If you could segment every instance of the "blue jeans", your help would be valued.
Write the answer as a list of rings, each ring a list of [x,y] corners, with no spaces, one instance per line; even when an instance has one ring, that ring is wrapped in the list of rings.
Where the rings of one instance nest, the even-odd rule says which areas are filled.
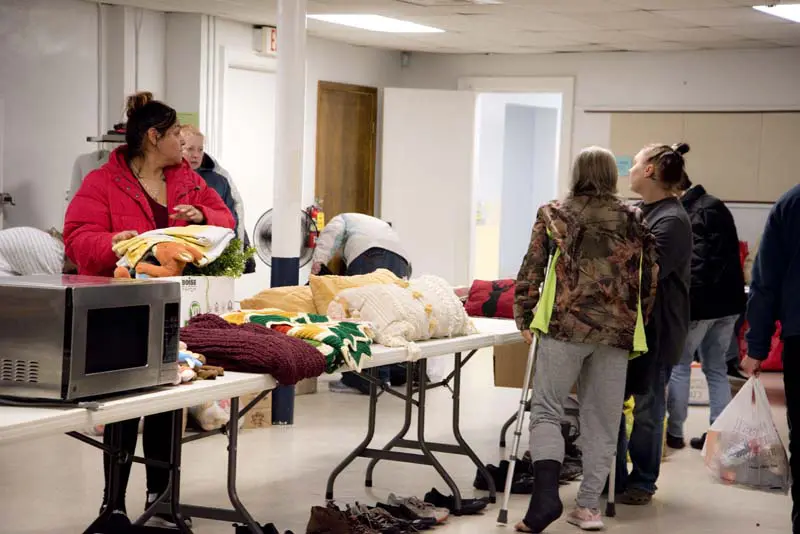
[[[659,476],[662,456],[663,428],[666,411],[666,390],[671,372],[671,365],[659,364],[656,380],[651,389],[645,395],[634,395],[634,421],[632,433],[629,440],[626,436],[624,414],[622,418],[617,450],[616,492],[622,492],[629,489],[638,489],[653,495],[656,491],[656,482]],[[632,471],[628,474],[627,459],[629,452],[633,466]]]
[[[667,431],[669,435],[679,438],[684,438],[683,427],[688,415],[691,365],[696,351],[699,356],[702,368],[708,383],[710,407],[710,424],[714,422],[731,400],[731,391],[727,373],[727,353],[738,316],[729,316],[718,319],[693,321],[690,326],[682,359],[674,368],[669,382],[668,395],[668,405],[669,417]]]
[[[410,277],[410,265],[403,257],[393,252],[380,248],[371,248],[358,256],[349,263],[347,267],[347,276],[368,274],[382,268],[390,271],[400,278],[405,278]]]

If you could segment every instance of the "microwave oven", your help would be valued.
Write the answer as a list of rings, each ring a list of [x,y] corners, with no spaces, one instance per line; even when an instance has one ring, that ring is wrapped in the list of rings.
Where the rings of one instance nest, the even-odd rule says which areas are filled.
[[[180,308],[180,286],[178,282],[153,279],[118,279],[68,275],[44,276],[0,277],[0,396],[42,400],[73,401],[174,383],[177,374]]]

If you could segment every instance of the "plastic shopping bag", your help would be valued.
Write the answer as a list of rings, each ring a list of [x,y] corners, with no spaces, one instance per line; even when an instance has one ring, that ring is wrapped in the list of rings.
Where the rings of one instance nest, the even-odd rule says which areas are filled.
[[[758,378],[753,377],[745,384],[708,431],[703,454],[706,465],[716,480],[725,484],[738,485],[762,491],[788,493],[791,483],[787,453],[773,420],[768,400],[763,386]]]

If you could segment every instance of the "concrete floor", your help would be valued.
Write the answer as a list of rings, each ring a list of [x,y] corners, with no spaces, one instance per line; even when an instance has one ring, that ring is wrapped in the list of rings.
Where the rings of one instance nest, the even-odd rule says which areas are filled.
[[[323,383],[320,393],[297,398],[295,426],[248,430],[241,435],[239,488],[242,499],[259,522],[275,522],[279,528],[304,533],[311,506],[323,504],[326,480],[332,468],[364,437],[367,406],[366,397],[329,393]],[[55,436],[26,443],[0,446],[0,534],[53,534],[80,533],[91,522],[101,501],[102,474],[100,453],[65,436]],[[639,508],[618,506],[618,517],[607,522],[609,532],[640,533],[743,534],[785,534],[791,531],[789,518],[790,498],[714,484],[705,470],[699,452],[688,449],[671,454],[664,465],[657,495],[651,506]],[[485,463],[497,463],[503,452],[497,447],[500,425],[515,409],[520,390],[493,388],[491,352],[476,356],[465,370],[462,409],[462,432]],[[383,463],[375,471],[375,487],[369,490],[362,486],[366,460],[359,460],[338,479],[335,496],[340,503],[358,501],[371,504],[391,493],[421,496],[432,487],[446,488],[431,467]],[[184,450],[183,497],[192,504],[222,506],[226,504],[225,476],[226,458],[224,438],[218,436],[187,445]],[[527,505],[526,496],[512,498],[509,527],[497,528],[497,504],[481,517],[454,518],[436,531],[446,534],[512,531],[513,523],[522,516]],[[429,394],[428,438],[447,442],[451,414],[449,392],[439,389]],[[375,443],[382,446],[399,427],[402,417],[402,403],[387,397],[379,403],[380,422]],[[475,470],[467,458],[440,456],[467,497],[473,494],[471,486]],[[141,510],[144,499],[144,470],[138,465],[133,473],[128,494],[128,510]],[[707,424],[707,408],[692,408],[687,430],[689,436],[699,435]],[[194,530],[199,534],[233,533],[230,524],[196,520]],[[784,437],[787,432],[785,408],[775,403],[775,420]],[[554,534],[578,531],[561,519],[547,531]],[[562,498],[567,505],[573,502],[578,484],[562,487]],[[765,376],[775,399],[780,400],[778,375]]]

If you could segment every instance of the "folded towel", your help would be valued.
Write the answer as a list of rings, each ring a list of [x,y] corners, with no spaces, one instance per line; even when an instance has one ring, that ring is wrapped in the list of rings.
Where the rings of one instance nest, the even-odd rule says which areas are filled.
[[[271,374],[281,385],[292,385],[303,379],[320,376],[325,370],[325,357],[311,345],[301,340],[254,323],[234,325],[213,314],[203,314],[192,318],[187,326],[181,329],[180,338],[191,351],[203,354],[209,365],[221,366],[230,371],[236,371]]]
[[[223,227],[200,225],[192,225],[183,227],[173,227],[149,231],[128,240],[122,241],[113,247],[114,252],[121,258],[116,265],[130,269],[136,266],[156,244],[163,242],[176,242],[195,247],[201,252],[202,258],[195,262],[197,266],[202,267],[216,260],[226,248],[235,235],[234,231]]]

